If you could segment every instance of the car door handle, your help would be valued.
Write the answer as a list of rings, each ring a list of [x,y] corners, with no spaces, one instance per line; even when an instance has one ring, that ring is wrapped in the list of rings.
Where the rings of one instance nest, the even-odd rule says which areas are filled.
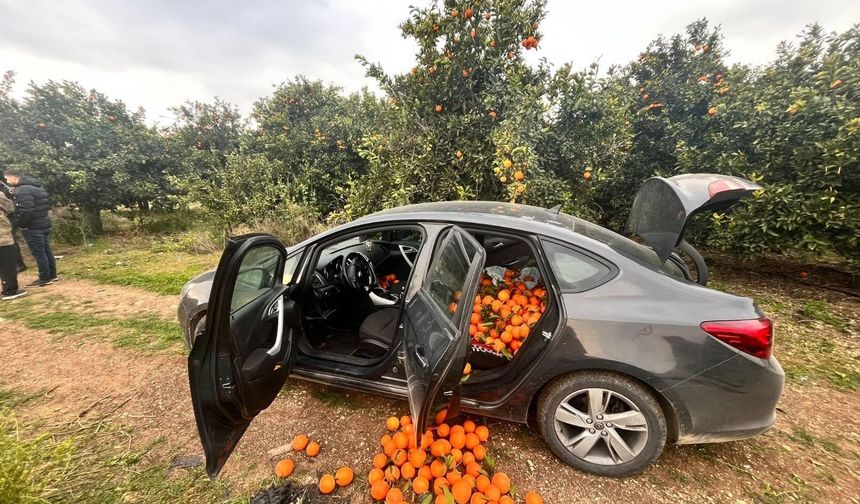
[[[266,353],[271,356],[275,356],[280,353],[283,342],[284,320],[284,298],[282,294],[278,299],[276,306],[277,316],[277,325],[275,341],[273,345]]]

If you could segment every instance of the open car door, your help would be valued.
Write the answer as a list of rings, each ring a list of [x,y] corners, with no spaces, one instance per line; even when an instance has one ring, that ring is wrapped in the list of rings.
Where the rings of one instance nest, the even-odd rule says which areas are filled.
[[[196,338],[190,354],[188,369],[192,399],[198,430],[205,454],[207,472],[212,479],[218,474],[252,420],[272,402],[284,385],[294,361],[294,349],[301,318],[298,304],[291,299],[295,286],[283,282],[287,252],[282,243],[270,235],[252,234],[229,239],[214,277],[208,305],[205,331]]]
[[[477,292],[480,275],[485,263],[486,253],[482,246],[467,232],[455,225],[442,230],[437,236],[426,271],[422,278],[412,280],[420,283],[416,286],[410,286],[411,298],[407,299],[403,319],[403,331],[405,347],[405,370],[407,377],[409,402],[415,428],[415,436],[421,436],[434,412],[434,406],[445,398],[449,407],[456,408],[457,392],[470,348],[468,328],[474,298]]]
[[[676,248],[681,245],[686,226],[692,216],[700,212],[721,210],[730,207],[742,198],[762,188],[749,180],[732,176],[700,173],[680,175],[668,178],[653,177],[645,181],[636,196],[630,213],[627,226],[629,231],[643,238],[656,253],[661,261],[665,262]]]

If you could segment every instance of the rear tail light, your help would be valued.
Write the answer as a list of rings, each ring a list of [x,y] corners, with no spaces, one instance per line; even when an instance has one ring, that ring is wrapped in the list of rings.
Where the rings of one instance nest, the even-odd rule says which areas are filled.
[[[773,326],[770,319],[764,317],[759,319],[745,320],[713,321],[703,322],[700,327],[712,336],[729,345],[739,350],[759,358],[767,359],[771,356],[773,340]]]

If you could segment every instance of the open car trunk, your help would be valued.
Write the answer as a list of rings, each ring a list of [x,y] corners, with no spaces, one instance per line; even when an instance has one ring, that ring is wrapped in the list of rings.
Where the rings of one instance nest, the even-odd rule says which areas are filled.
[[[645,181],[635,197],[627,225],[629,231],[638,235],[656,252],[660,260],[665,262],[676,248],[681,245],[686,227],[691,217],[701,212],[723,210],[733,205],[742,198],[762,188],[757,184],[742,178],[725,175],[700,173],[680,175],[668,178],[653,177]]]

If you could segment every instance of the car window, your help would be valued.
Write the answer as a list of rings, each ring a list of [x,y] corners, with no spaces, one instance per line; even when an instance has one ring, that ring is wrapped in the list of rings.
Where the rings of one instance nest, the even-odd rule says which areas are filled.
[[[622,255],[648,267],[681,279],[685,279],[683,272],[674,264],[670,261],[662,262],[655,251],[648,247],[607,229],[584,220],[574,217],[573,231],[603,243]]]
[[[235,312],[266,293],[275,286],[277,272],[282,255],[280,250],[272,246],[260,246],[249,251],[243,258],[237,276],[231,299],[231,315]]]
[[[581,292],[595,287],[605,282],[614,275],[614,271],[606,264],[571,248],[549,241],[543,241],[544,248],[560,288],[564,291]]]
[[[285,263],[282,284],[287,285],[293,282],[299,264],[299,260],[301,256],[301,252],[296,252],[287,258]]]
[[[444,312],[450,320],[456,324],[454,320],[457,313],[457,309],[461,296],[461,290],[464,286],[469,272],[470,263],[477,250],[471,242],[463,241],[458,233],[450,232],[443,241],[430,267],[425,288],[430,296]]]

